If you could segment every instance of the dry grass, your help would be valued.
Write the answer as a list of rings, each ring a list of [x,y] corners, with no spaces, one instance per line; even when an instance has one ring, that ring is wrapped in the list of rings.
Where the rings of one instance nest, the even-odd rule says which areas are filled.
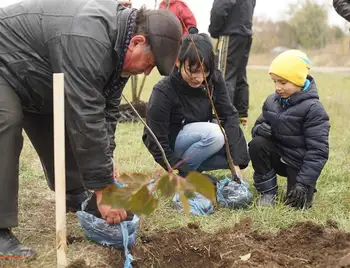
[[[349,105],[350,101],[350,76],[342,74],[332,74],[314,73],[319,88],[319,92],[322,100],[331,117],[330,158],[319,181],[313,209],[306,212],[292,211],[279,204],[275,209],[263,209],[253,206],[246,210],[232,211],[225,209],[220,209],[212,216],[195,217],[204,231],[213,232],[223,227],[232,226],[243,217],[251,217],[253,221],[253,228],[262,231],[275,231],[296,221],[303,220],[310,220],[322,224],[331,219],[337,222],[340,228],[350,232],[350,183],[349,176],[350,144],[347,140],[350,136],[350,130],[347,124],[350,117]],[[55,233],[54,194],[48,190],[39,161],[30,143],[26,140],[21,159],[20,196],[20,226],[14,230],[22,242],[35,248],[38,252],[37,258],[33,260],[20,261],[16,260],[10,261],[0,260],[0,268],[27,267],[55,267],[56,260],[55,251]],[[158,167],[142,143],[141,138],[143,126],[138,123],[131,124],[120,124],[117,129],[116,138],[117,147],[115,154],[121,172],[134,171],[151,172]],[[84,240],[69,245],[68,256],[70,261],[82,259],[91,267],[117,267],[121,256],[119,251],[107,249]],[[191,220],[171,208],[170,201],[164,200],[154,215],[147,218],[142,218],[140,226],[141,233],[156,233],[160,229],[168,229],[184,225]],[[250,126],[260,113],[263,101],[273,89],[273,85],[265,71],[249,71],[251,101],[250,108]],[[84,236],[74,214],[68,214],[68,232],[70,236],[80,237]],[[153,82],[160,78],[155,74],[147,80],[146,89],[142,97],[145,101],[149,97]],[[252,170],[250,166],[244,173],[251,186]],[[280,189],[284,190],[285,179],[279,179]],[[245,133],[247,140],[250,140],[249,128]],[[126,94],[131,95],[128,88]],[[222,174],[222,170],[215,174]]]
[[[326,47],[322,49],[314,50],[306,50],[300,49],[308,55],[312,62],[313,66],[340,67],[350,67],[350,37],[344,39],[341,43],[331,44]],[[277,55],[276,53],[251,53],[249,59],[249,65],[264,65],[268,66],[271,62]]]

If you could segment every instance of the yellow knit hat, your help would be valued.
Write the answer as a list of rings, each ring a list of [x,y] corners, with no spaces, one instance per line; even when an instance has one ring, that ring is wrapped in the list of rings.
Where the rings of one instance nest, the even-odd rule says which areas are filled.
[[[306,54],[299,50],[296,50],[288,50],[278,55],[272,62],[270,66],[269,73],[270,74],[272,73],[285,79],[293,83],[298,86],[302,87],[304,84],[310,68],[311,68],[311,63]]]

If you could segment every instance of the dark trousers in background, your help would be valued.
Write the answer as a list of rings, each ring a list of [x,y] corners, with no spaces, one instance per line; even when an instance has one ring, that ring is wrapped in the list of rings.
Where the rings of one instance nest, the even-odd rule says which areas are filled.
[[[297,181],[296,180],[299,170],[292,167],[286,164],[281,161],[281,156],[278,148],[274,142],[266,138],[259,136],[254,137],[249,144],[249,152],[251,160],[252,165],[255,173],[262,176],[268,173],[273,169],[279,175],[287,178],[287,195]],[[309,187],[308,202],[311,202],[314,194],[315,187]]]
[[[224,36],[219,38],[217,50],[218,50],[219,57],[218,62],[219,68],[223,73],[231,102],[235,106],[238,111],[240,118],[244,117],[248,117],[249,99],[249,85],[248,85],[246,69],[252,42],[252,36],[245,36],[235,35],[233,36]]]
[[[19,159],[23,144],[22,130],[24,129],[40,158],[48,185],[54,191],[54,163],[53,140],[53,115],[43,115],[27,113],[23,113],[20,99],[11,86],[0,76],[0,228],[10,228],[18,226],[18,198],[19,176]],[[66,187],[67,191],[83,188],[83,183],[67,137],[66,139]]]

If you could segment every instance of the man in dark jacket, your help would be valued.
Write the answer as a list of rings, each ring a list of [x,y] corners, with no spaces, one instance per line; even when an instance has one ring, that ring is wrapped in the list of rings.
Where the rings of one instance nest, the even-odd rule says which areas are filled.
[[[286,204],[292,207],[303,209],[311,206],[316,184],[329,155],[329,145],[328,141],[330,125],[328,115],[320,101],[314,79],[308,73],[310,66],[310,62],[305,54],[297,50],[290,50],[281,54],[272,62],[269,72],[275,83],[276,92],[268,97],[263,105],[262,114],[258,119],[252,131],[253,138],[249,145],[249,151],[254,171],[254,184],[260,196],[256,205],[266,206],[275,204],[277,192],[277,178],[276,173],[287,178],[287,193]]]
[[[67,142],[66,148],[67,208],[77,210],[88,195],[86,189],[95,191],[98,204],[102,197],[102,189],[113,183],[113,152],[115,148],[114,135],[122,91],[130,75],[143,73],[148,75],[156,65],[161,75],[170,75],[180,48],[182,32],[180,22],[171,12],[164,10],[128,9],[113,0],[80,0],[64,1],[32,0],[22,2],[0,9],[0,147],[2,151],[0,165],[0,254],[9,255],[30,256],[34,254],[33,250],[25,247],[15,238],[9,229],[18,225],[18,173],[19,159],[23,141],[22,128],[26,131],[41,160],[50,189],[54,190],[52,91],[52,73],[65,73],[65,113]],[[126,218],[125,210],[97,205],[101,215],[109,223],[116,224]]]
[[[253,16],[256,0],[214,0],[211,12],[209,32],[213,38],[218,38],[217,51],[219,55],[219,68],[223,73],[232,104],[237,108],[242,125],[247,126],[249,102],[249,86],[247,80],[246,68],[252,42],[252,24]]]
[[[350,4],[349,0],[333,0],[333,6],[336,12],[342,17],[346,20],[350,22]]]

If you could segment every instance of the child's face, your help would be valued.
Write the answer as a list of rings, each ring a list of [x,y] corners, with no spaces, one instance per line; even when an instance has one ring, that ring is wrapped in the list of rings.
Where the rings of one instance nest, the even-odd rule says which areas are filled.
[[[301,91],[301,87],[298,86],[283,78],[272,73],[270,75],[273,80],[275,84],[275,89],[276,93],[280,95],[283,98],[287,98],[294,94],[294,93],[299,92]]]

